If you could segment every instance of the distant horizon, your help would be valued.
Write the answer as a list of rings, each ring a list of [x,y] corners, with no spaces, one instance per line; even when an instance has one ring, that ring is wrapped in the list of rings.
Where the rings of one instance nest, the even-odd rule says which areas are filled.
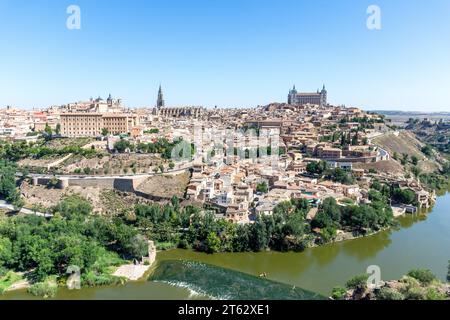
[[[0,0],[0,36],[6,45],[0,54],[0,106],[12,105],[27,109],[40,108],[74,102],[85,97],[111,94],[124,99],[124,105],[132,107],[153,106],[156,101],[158,85],[162,84],[167,106],[187,105],[211,107],[253,107],[277,101],[285,102],[290,88],[295,84],[298,91],[310,92],[327,85],[329,103],[368,109],[392,109],[388,105],[404,111],[422,111],[428,104],[435,112],[450,111],[450,91],[446,84],[450,84],[450,41],[443,41],[450,33],[450,0],[396,0],[379,0],[374,3],[379,11],[376,28],[371,27],[374,4],[372,0],[344,1],[314,0],[217,0],[167,1],[145,0],[114,1],[64,0]]]
[[[450,107],[436,108],[423,107],[421,108],[395,107],[391,108],[381,107],[369,107],[348,105],[344,103],[332,103],[329,105],[338,106],[355,107],[366,111],[391,112],[416,113],[428,114],[435,113],[450,113]],[[29,111],[37,109],[44,109],[56,106],[66,105],[70,103],[83,102],[89,101],[90,97],[85,99],[78,99],[74,101],[69,101],[61,103],[56,103],[45,106],[31,106],[9,105],[0,106],[2,109],[9,106],[11,107]],[[218,108],[225,109],[254,108],[267,105],[274,103],[287,103],[287,101],[273,101],[267,103],[251,105],[251,106],[217,106]],[[118,99],[118,98],[122,99],[124,107],[132,109],[147,108],[154,108],[156,104],[156,97],[155,102],[152,106],[151,104],[139,106],[131,106],[126,104],[126,99],[112,95],[113,98]],[[186,103],[174,105],[166,104],[166,107],[191,106],[197,106],[204,107],[207,109],[214,109],[216,105],[208,106],[200,104],[193,104]],[[99,97],[106,101],[105,97],[101,95],[96,97],[92,96],[93,100]]]

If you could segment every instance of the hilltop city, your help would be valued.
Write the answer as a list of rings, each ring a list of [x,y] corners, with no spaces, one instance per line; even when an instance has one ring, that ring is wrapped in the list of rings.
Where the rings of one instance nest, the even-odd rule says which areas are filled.
[[[84,286],[115,284],[142,278],[155,260],[156,250],[179,248],[204,252],[299,251],[329,243],[367,236],[398,225],[397,217],[430,208],[436,202],[436,192],[447,187],[450,170],[448,149],[449,119],[406,119],[402,125],[394,124],[382,114],[329,103],[327,88],[323,88],[312,92],[299,92],[294,85],[288,92],[286,101],[252,108],[206,108],[199,106],[167,107],[162,87],[158,89],[157,100],[153,107],[136,109],[124,106],[123,101],[109,95],[105,101],[101,97],[38,110],[26,110],[7,106],[0,110],[0,198],[0,215],[10,217],[2,220],[4,233],[16,235],[11,238],[0,238],[6,251],[0,257],[1,285],[9,290],[27,288],[31,294],[50,296],[56,295],[56,282],[66,278],[65,270],[71,262],[82,263],[84,275],[81,282]],[[333,296],[355,298],[355,293],[341,290]],[[33,222],[33,215],[47,221]]]
[[[121,99],[114,99],[110,94],[106,100],[99,98],[31,111],[8,107],[0,110],[0,138],[11,143],[37,144],[43,137],[54,144],[69,145],[73,143],[85,149],[94,150],[102,155],[93,159],[71,153],[44,155],[33,155],[19,160],[18,164],[37,174],[33,180],[34,186],[46,185],[51,177],[61,180],[61,190],[81,184],[82,175],[97,179],[82,185],[92,187],[109,182],[107,177],[132,180],[132,187],[123,189],[150,199],[163,201],[172,198],[170,190],[187,201],[210,205],[227,220],[238,223],[250,223],[260,215],[271,215],[278,204],[295,199],[307,199],[312,206],[307,219],[314,219],[319,204],[327,197],[333,197],[339,205],[371,203],[369,188],[374,181],[413,191],[415,204],[396,202],[392,205],[395,215],[429,206],[435,201],[433,192],[405,170],[405,154],[415,164],[422,163],[427,167],[427,154],[416,155],[412,152],[398,154],[392,146],[386,145],[386,140],[400,139],[407,134],[392,129],[383,115],[364,111],[360,108],[329,105],[328,100],[326,86],[312,93],[297,92],[295,86],[289,91],[287,103],[275,103],[250,109],[209,109],[195,106],[167,107],[161,86],[158,91],[158,97],[154,108],[132,109],[124,107]],[[180,180],[175,191],[170,185],[166,194],[163,186],[154,187],[152,181],[158,174],[172,175]],[[169,152],[181,141],[191,143],[193,151],[187,158],[173,160]],[[39,204],[40,199],[30,196],[30,189],[22,193],[28,203]],[[259,153],[263,140],[269,152],[265,157]],[[270,149],[275,141],[279,153],[270,155]],[[249,138],[249,132],[256,133],[256,142]],[[114,182],[111,187],[121,190],[120,184]],[[232,130],[233,140],[228,139]]]

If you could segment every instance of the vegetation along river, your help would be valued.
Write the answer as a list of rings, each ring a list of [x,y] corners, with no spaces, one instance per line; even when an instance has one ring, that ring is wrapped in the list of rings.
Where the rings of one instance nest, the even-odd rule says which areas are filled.
[[[93,288],[71,291],[60,288],[56,299],[190,299],[213,298],[242,298],[246,293],[238,288],[243,288],[249,283],[256,288],[270,287],[268,291],[258,291],[259,295],[267,294],[267,298],[281,299],[285,298],[320,298],[309,291],[328,296],[334,286],[343,284],[354,275],[365,272],[369,265],[378,265],[381,269],[381,276],[383,280],[397,279],[413,268],[428,268],[443,281],[446,277],[448,260],[450,259],[450,192],[438,197],[436,204],[430,212],[404,216],[399,219],[401,227],[381,232],[372,236],[308,249],[300,253],[282,253],[274,252],[252,253],[227,253],[210,255],[186,250],[173,250],[158,253],[157,260],[154,271],[148,280],[128,284],[124,286]],[[36,298],[23,291],[17,291],[3,295],[0,299],[32,299]],[[216,288],[222,285],[228,287],[230,283],[237,284],[224,296],[218,296]],[[261,273],[267,274],[267,280],[258,278]],[[252,274],[257,277],[247,277]]]

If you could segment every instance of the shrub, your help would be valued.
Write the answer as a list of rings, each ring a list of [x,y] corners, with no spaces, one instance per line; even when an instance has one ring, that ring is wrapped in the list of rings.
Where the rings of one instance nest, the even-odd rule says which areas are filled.
[[[422,285],[429,285],[432,281],[436,279],[436,277],[432,274],[430,270],[422,269],[412,269],[414,270],[409,271],[407,275],[413,278],[418,280]]]
[[[47,281],[45,282],[39,282],[32,285],[28,288],[28,292],[33,295],[36,296],[40,296],[46,298],[52,298],[56,296],[57,292],[57,284],[51,281]]]
[[[355,276],[353,278],[349,279],[346,283],[346,287],[349,289],[363,289],[367,288],[367,282],[369,275],[367,274],[363,274]]]
[[[172,249],[176,248],[176,244],[171,242],[157,242],[156,245],[157,250],[161,250],[163,251]]]
[[[338,286],[339,287],[335,287],[332,289],[332,293],[331,297],[335,300],[342,300],[347,292],[345,288]]]
[[[426,295],[426,299],[429,300],[444,300],[446,299],[446,295],[445,294],[438,291],[437,289],[432,287],[433,288],[428,288]]]
[[[404,294],[405,294],[406,301],[407,300],[425,300],[426,297],[425,294],[424,290],[420,287],[409,287]]]
[[[391,288],[385,287],[384,287],[380,289],[381,290],[377,293],[376,298],[379,300],[404,300],[405,298],[403,294]]]
[[[83,276],[82,281],[83,286],[93,287],[98,286],[115,285],[119,285],[124,283],[124,280],[120,277],[115,276],[107,274],[99,274],[95,272],[91,271],[90,271]]]

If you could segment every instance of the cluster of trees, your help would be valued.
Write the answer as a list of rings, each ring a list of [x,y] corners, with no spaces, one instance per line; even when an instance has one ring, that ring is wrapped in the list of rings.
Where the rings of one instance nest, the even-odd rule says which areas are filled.
[[[181,208],[178,199],[174,197],[170,205],[162,206],[157,204],[149,205],[136,205],[133,213],[122,216],[124,222],[139,229],[147,237],[156,240],[158,248],[168,248],[172,247],[191,248],[200,251],[212,253],[219,252],[236,252],[259,251],[270,249],[280,251],[301,251],[318,237],[312,230],[320,228],[319,241],[326,243],[333,239],[338,229],[343,229],[360,233],[379,230],[392,224],[393,218],[392,211],[385,197],[379,192],[373,189],[374,197],[371,205],[340,207],[333,198],[326,199],[319,209],[318,213],[310,224],[305,217],[311,208],[309,202],[305,199],[295,199],[281,203],[276,206],[272,215],[258,217],[253,224],[238,225],[223,219],[217,218],[212,212],[204,211],[197,207],[191,206]]]
[[[31,158],[39,159],[48,156],[55,156],[53,155],[61,156],[65,155],[70,154],[80,155],[84,157],[92,157],[97,155],[96,151],[92,149],[85,149],[79,146],[73,145],[66,146],[59,148],[53,148],[46,146],[45,141],[43,140],[36,143],[28,143],[24,141],[11,143],[7,142],[0,142],[0,158],[11,161],[15,162],[23,159],[33,157]]]
[[[338,229],[342,229],[362,233],[369,231],[377,231],[391,225],[393,221],[393,213],[391,208],[387,203],[386,198],[378,191],[372,190],[373,197],[371,205],[361,205],[339,206],[334,198],[329,198],[325,199],[311,223],[312,228],[319,228],[322,240],[326,243],[335,236]]]
[[[305,220],[310,207],[305,199],[291,201],[283,203],[276,207],[272,216],[259,217],[254,224],[238,225],[223,219],[219,219],[211,212],[205,212],[194,206],[180,207],[178,199],[174,197],[169,205],[164,206],[156,205],[137,205],[132,215],[123,216],[124,222],[137,228],[147,236],[155,240],[160,248],[172,247],[191,248],[200,251],[212,253],[217,252],[235,252],[258,251],[269,249],[284,251],[293,250],[302,250],[307,244],[307,236],[310,232],[309,224]]]
[[[16,207],[22,207],[24,203],[20,193],[16,185],[16,178],[15,176],[17,168],[13,163],[2,160],[0,160],[0,199],[3,199],[12,204]]]
[[[327,179],[344,184],[349,185],[354,184],[356,179],[355,178],[352,174],[352,173],[340,168],[333,168],[335,169],[328,170],[326,173]]]
[[[321,161],[319,162],[312,162],[308,163],[306,169],[308,173],[313,174],[321,175],[325,173],[325,172],[329,170],[329,166],[327,162],[325,161]]]
[[[331,168],[326,161],[321,161],[317,162],[312,162],[307,165],[306,170],[308,173],[318,175],[325,175],[327,179],[344,184],[349,185],[355,183],[355,179],[352,173],[340,168]]]
[[[392,199],[403,204],[415,204],[416,200],[416,199],[414,191],[407,189],[394,188],[391,194]]]
[[[191,156],[194,152],[194,148],[193,144],[188,144],[190,143],[184,141],[181,138],[173,141],[174,142],[170,142],[165,138],[159,138],[156,142],[152,143],[140,143],[135,146],[129,146],[130,149],[140,153],[161,154],[164,159],[171,159],[173,150],[177,147],[180,148],[180,157],[185,156],[183,153],[185,147],[191,150]],[[181,145],[182,144],[186,144],[186,146]]]
[[[10,269],[15,271],[30,272],[30,279],[34,282],[41,282],[52,276],[63,278],[67,276],[66,272],[71,265],[80,268],[84,285],[95,285],[97,281],[103,283],[114,283],[118,279],[110,275],[110,267],[122,263],[124,259],[140,258],[147,255],[147,241],[136,229],[127,225],[120,219],[113,219],[91,215],[92,208],[89,202],[74,194],[64,199],[52,209],[54,217],[48,220],[44,218],[35,216],[17,216],[0,219],[0,268]]]
[[[371,190],[369,190],[369,200],[374,201],[383,201],[387,203],[390,199],[403,204],[416,204],[416,199],[414,191],[406,188],[402,189],[398,187],[392,186],[394,185],[389,186],[385,184],[382,184],[378,181],[374,181],[371,186]]]

